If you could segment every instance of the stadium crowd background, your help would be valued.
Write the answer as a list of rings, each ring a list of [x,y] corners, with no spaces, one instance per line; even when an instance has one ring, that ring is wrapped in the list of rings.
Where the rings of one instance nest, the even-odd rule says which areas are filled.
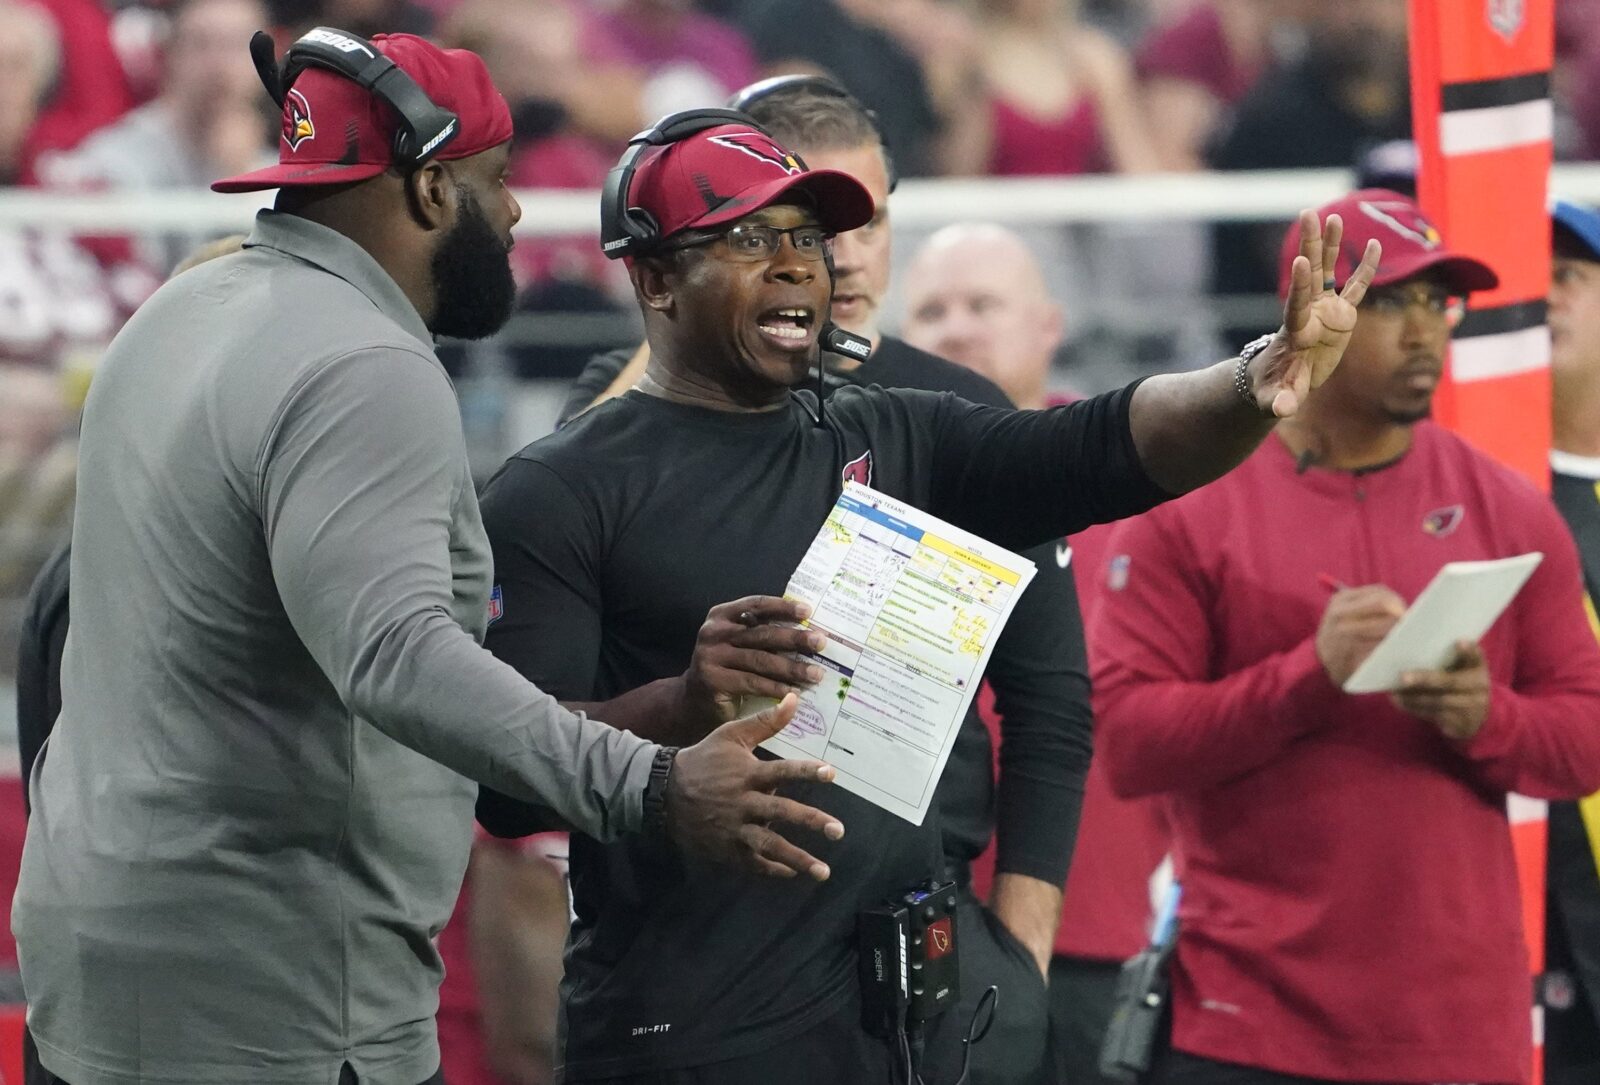
[[[276,159],[279,117],[259,85],[244,46],[252,30],[270,26],[281,47],[317,23],[368,33],[403,29],[480,52],[513,107],[516,129],[511,182],[518,188],[596,189],[628,136],[668,111],[715,103],[763,74],[827,71],[877,112],[902,176],[1023,176],[1348,166],[1372,149],[1410,134],[1404,0],[576,0],[0,0],[0,186],[73,192],[187,190]],[[177,262],[211,234],[82,237],[46,226],[0,229],[0,734],[10,741],[11,676],[20,603],[39,565],[70,534],[76,411],[104,344]],[[1054,372],[1058,390],[1101,391],[1140,373],[1212,360],[1273,321],[1274,259],[1282,225],[1141,224],[1039,228],[1028,236],[1069,316]],[[443,350],[456,372],[469,439],[485,474],[547,422],[541,411],[592,352],[637,340],[626,281],[588,235],[522,239],[514,252],[523,318],[487,344]],[[1600,0],[1558,0],[1555,87],[1557,159],[1600,160]],[[21,829],[21,803],[0,798],[0,893],[9,902]],[[15,954],[0,933],[0,1002]],[[909,256],[920,237],[896,234],[897,262]]]

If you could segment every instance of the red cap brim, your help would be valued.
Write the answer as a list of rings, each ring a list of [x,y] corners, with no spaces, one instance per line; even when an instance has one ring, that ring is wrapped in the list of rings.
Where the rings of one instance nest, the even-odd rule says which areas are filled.
[[[289,187],[342,184],[369,179],[385,172],[387,165],[379,163],[362,163],[348,164],[330,163],[311,165],[292,163],[280,163],[269,167],[213,182],[210,187],[214,191],[221,193],[237,193]]]
[[[820,224],[831,233],[840,233],[859,228],[869,222],[875,213],[872,197],[862,184],[849,174],[837,170],[819,169],[779,178],[747,189],[710,212],[685,225],[680,229],[703,228],[731,222],[778,202],[790,192],[805,192],[815,203]]]
[[[1499,285],[1498,276],[1489,266],[1473,258],[1456,254],[1423,251],[1391,260],[1386,254],[1381,260],[1373,285],[1384,286],[1403,281],[1427,272],[1438,272],[1452,294],[1462,296],[1478,291],[1493,289]]]

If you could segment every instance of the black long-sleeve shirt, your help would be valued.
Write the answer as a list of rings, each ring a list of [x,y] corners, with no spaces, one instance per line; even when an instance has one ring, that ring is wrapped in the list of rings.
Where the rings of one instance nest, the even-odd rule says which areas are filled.
[[[1015,608],[986,671],[1001,719],[1001,759],[997,785],[990,736],[975,707],[970,708],[939,784],[937,797],[944,829],[944,848],[954,876],[964,881],[969,863],[997,838],[996,870],[1027,875],[1058,886],[1064,882],[1074,849],[1085,780],[1092,749],[1092,716],[1083,627],[1072,569],[1061,566],[1053,543],[1025,551],[1039,571]],[[981,375],[886,335],[868,360],[852,370],[827,373],[829,391],[849,384],[950,392],[976,404],[1012,407],[1002,390]],[[632,353],[622,350],[596,356],[574,383],[561,415],[564,424],[587,408],[617,379]]]
[[[696,408],[633,392],[601,406],[510,460],[485,491],[482,508],[494,551],[503,612],[485,641],[497,654],[560,699],[600,701],[684,670],[709,607],[748,594],[780,594],[840,491],[845,466],[871,453],[872,486],[1007,547],[1027,549],[1096,522],[1141,512],[1166,496],[1142,471],[1128,426],[1129,390],[1047,411],[1021,412],[974,405],[947,394],[849,387],[828,398],[826,427],[818,425],[816,397],[801,391],[774,412],[732,413]],[[639,841],[603,846],[575,837],[571,866],[577,915],[564,984],[569,1080],[697,1065],[751,1053],[817,1025],[853,996],[855,915],[936,871],[944,860],[938,807],[919,828],[839,788],[807,784],[789,793],[836,815],[848,828],[843,841],[805,840],[834,873],[827,883],[772,882],[684,864],[658,847]]]

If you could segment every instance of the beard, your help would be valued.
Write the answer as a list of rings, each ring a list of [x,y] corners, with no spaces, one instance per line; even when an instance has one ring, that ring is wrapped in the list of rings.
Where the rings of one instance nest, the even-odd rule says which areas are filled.
[[[435,314],[430,329],[436,335],[464,339],[481,339],[499,330],[510,317],[515,299],[515,284],[507,248],[470,192],[457,188],[461,216],[444,237],[432,256],[430,265],[435,293]]]

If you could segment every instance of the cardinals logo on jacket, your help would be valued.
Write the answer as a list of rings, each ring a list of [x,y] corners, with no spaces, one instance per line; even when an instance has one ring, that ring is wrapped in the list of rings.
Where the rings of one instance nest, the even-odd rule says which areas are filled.
[[[788,174],[798,174],[804,172],[804,168],[795,156],[781,147],[769,137],[757,132],[750,131],[726,134],[711,137],[710,142],[732,149],[777,166]]]
[[[846,464],[842,472],[842,483],[846,484],[853,482],[870,487],[872,479],[872,454],[869,449],[860,456]]]
[[[1430,536],[1441,537],[1450,535],[1458,528],[1464,517],[1464,507],[1458,504],[1431,511],[1424,516],[1421,529]]]
[[[315,130],[308,101],[298,90],[290,89],[286,96],[282,122],[282,138],[289,145],[291,152],[297,151],[302,142],[315,138]]]

